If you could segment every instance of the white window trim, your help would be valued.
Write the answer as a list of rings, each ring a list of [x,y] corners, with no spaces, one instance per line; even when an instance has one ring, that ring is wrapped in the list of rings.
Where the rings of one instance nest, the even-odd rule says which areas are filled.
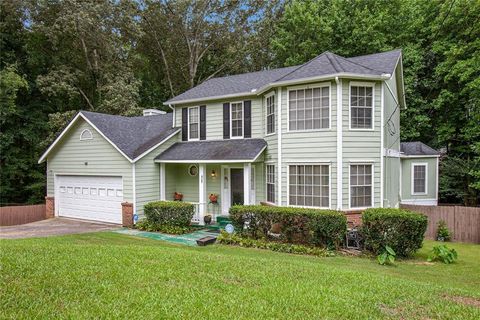
[[[265,113],[265,136],[270,136],[275,135],[277,130],[276,131],[277,126],[276,121],[277,113],[277,109],[275,93],[273,90],[272,92],[266,95],[265,95],[264,99]],[[268,98],[272,97],[273,95],[274,107],[274,112],[273,114],[274,118],[273,122],[274,126],[274,131],[270,133],[268,133],[268,115],[269,117],[268,110]]]
[[[349,130],[352,131],[374,131],[375,129],[375,83],[373,82],[365,82],[351,81],[349,84],[349,91],[348,100],[349,98],[348,104],[349,108],[348,112],[349,120]],[[351,117],[351,107],[352,109],[351,100],[351,90],[352,86],[364,86],[372,87],[372,128],[352,128]]]
[[[230,121],[230,139],[243,139],[244,137],[245,116],[244,111],[244,102],[242,101],[233,101],[235,102],[230,102],[230,107],[229,109],[230,117],[229,123]],[[232,111],[232,104],[241,104],[242,108],[242,135],[240,136],[235,136],[235,138],[232,134]]]
[[[427,195],[428,193],[428,163],[424,162],[414,162],[412,163],[411,164],[411,195],[415,196],[418,195]],[[425,192],[414,192],[414,167],[416,166],[424,166],[425,168]]]
[[[275,205],[276,204],[277,192],[276,188],[274,188],[274,202],[268,201],[268,171],[267,166],[273,166],[274,168],[274,187],[276,184],[275,180],[277,179],[277,175],[276,173],[277,167],[275,163],[273,162],[266,162],[265,165],[265,197],[266,203],[274,204]]]
[[[193,107],[188,107],[187,117],[187,121],[188,141],[199,141],[200,139],[200,107],[198,106],[191,106]],[[198,137],[196,138],[191,138],[190,135],[190,109],[198,109]]]
[[[287,206],[291,207],[302,208],[325,209],[331,209],[331,199],[332,191],[331,186],[332,182],[331,171],[331,167],[330,163],[324,162],[318,162],[314,163],[306,162],[298,162],[296,163],[288,163],[287,166],[287,185],[286,183],[287,189],[287,196],[286,203],[287,201]],[[290,186],[289,182],[290,172],[290,166],[294,166],[292,165],[313,165],[328,166],[329,170],[329,174],[328,172],[329,178],[329,202],[328,207],[308,206],[291,205],[290,202]]]
[[[86,129],[84,129],[81,133],[79,139],[81,141],[89,140],[93,140],[93,135],[91,131],[92,130]],[[86,132],[87,134],[88,132],[89,136],[84,138],[83,136]]]
[[[349,209],[358,210],[364,210],[370,208],[374,208],[375,206],[375,196],[374,198],[375,190],[375,170],[375,161],[373,160],[366,160],[364,161],[350,162],[348,166],[348,197]],[[372,183],[371,202],[371,206],[367,207],[352,207],[351,188],[351,166],[353,165],[370,165],[372,168]]]
[[[287,129],[286,133],[292,133],[313,132],[330,131],[332,126],[331,127],[332,111],[332,104],[331,97],[332,99],[331,90],[331,85],[330,81],[325,83],[322,83],[310,85],[306,85],[298,86],[287,87],[287,94],[286,98],[287,108],[287,121],[286,125]],[[322,87],[329,87],[329,112],[328,127],[326,128],[315,129],[293,130],[289,130],[289,109],[290,111],[289,95],[290,91],[293,91],[305,89],[324,88]]]

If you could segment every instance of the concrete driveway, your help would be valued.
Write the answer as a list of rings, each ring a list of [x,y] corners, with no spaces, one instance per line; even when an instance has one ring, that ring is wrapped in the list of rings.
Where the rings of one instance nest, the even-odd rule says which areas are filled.
[[[7,239],[25,238],[54,236],[61,235],[94,232],[101,231],[114,230],[120,228],[120,225],[102,223],[63,218],[54,218],[15,226],[6,226],[0,227],[0,238]]]

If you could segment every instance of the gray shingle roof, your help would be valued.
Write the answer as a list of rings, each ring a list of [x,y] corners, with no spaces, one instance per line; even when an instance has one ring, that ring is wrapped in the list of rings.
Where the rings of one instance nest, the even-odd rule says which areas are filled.
[[[400,151],[405,155],[410,156],[415,155],[423,155],[421,156],[430,155],[435,156],[440,154],[438,151],[421,142],[416,141],[418,142],[402,142],[400,145]]]
[[[264,139],[231,139],[229,140],[213,140],[182,142],[178,142],[157,156],[154,160],[171,161],[189,161],[193,162],[200,161],[213,161],[217,160],[220,162],[226,160],[239,160],[250,161],[254,160],[267,145]]]
[[[152,147],[159,143],[179,129],[172,127],[172,113],[158,115],[134,117],[128,117],[84,111],[80,112],[90,121],[109,139],[123,152],[131,159],[134,159]]]
[[[375,75],[380,76],[385,73],[392,74],[401,55],[401,49],[391,51],[350,58],[345,58],[327,51],[304,64],[297,66],[255,72],[210,79],[191,89],[165,102],[165,104],[176,103],[187,100],[204,99],[228,95],[251,94],[268,85],[278,83],[285,81],[291,81],[314,77],[331,75],[341,73],[347,73],[359,75]]]

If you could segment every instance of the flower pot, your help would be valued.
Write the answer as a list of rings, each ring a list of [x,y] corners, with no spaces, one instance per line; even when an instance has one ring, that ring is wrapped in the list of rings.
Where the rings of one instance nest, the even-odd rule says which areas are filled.
[[[210,224],[212,220],[212,216],[210,215],[205,215],[204,218],[204,223],[208,225],[209,224]]]
[[[215,194],[210,194],[209,197],[210,202],[213,203],[217,203],[218,199],[218,196]]]
[[[182,201],[183,197],[183,195],[184,194],[180,193],[175,192],[174,195],[174,200],[177,201]]]

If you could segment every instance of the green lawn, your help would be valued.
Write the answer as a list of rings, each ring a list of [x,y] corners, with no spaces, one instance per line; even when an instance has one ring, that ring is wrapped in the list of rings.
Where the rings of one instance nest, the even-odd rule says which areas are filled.
[[[425,264],[426,253],[435,242],[426,242],[417,259],[398,263],[398,267],[381,267],[371,259],[347,257],[319,258],[216,245],[202,248],[170,245],[163,242],[111,233],[97,233],[48,238],[0,241],[0,318],[115,318],[236,319],[240,318],[257,319],[316,319],[323,318],[364,319],[369,318],[416,319],[480,319],[480,245],[448,244],[458,250],[460,259],[455,265]]]

